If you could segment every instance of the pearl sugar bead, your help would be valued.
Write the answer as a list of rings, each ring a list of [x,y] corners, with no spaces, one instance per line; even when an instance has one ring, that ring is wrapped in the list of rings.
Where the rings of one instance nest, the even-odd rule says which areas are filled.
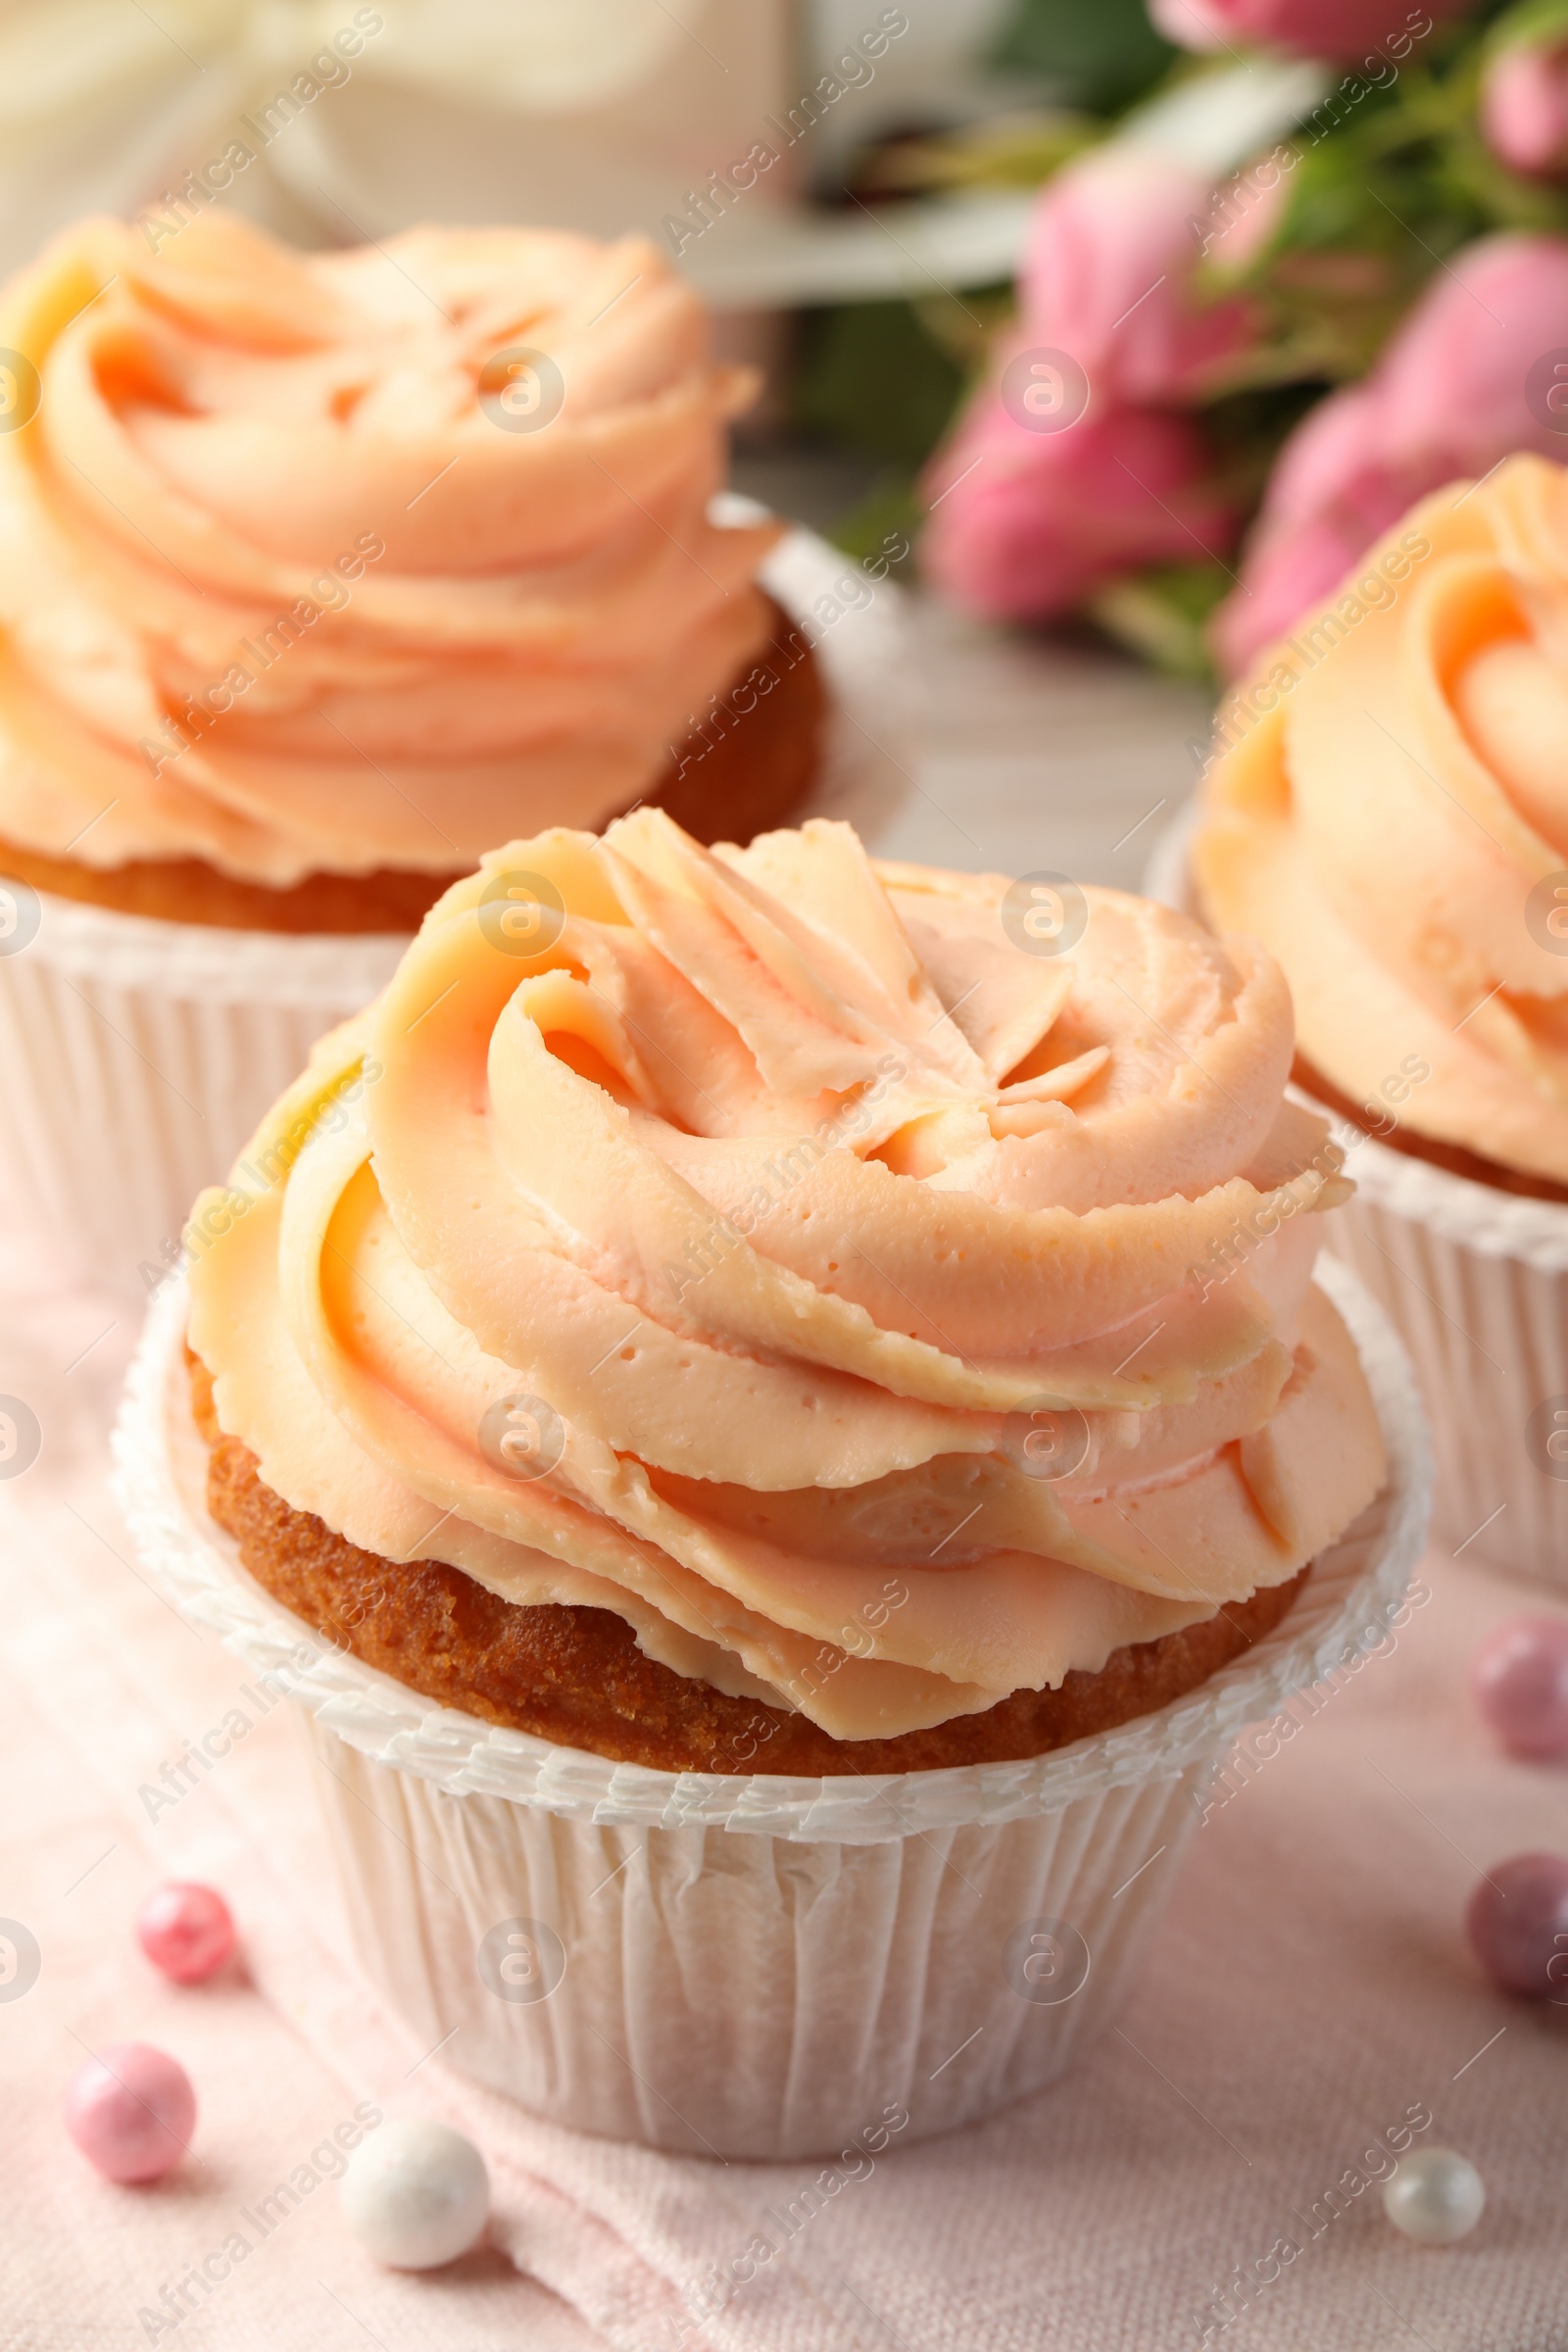
[[[67,2131],[90,2163],[108,2179],[126,2183],[155,2180],[172,2169],[186,2151],[196,2123],[196,2097],[184,2070],[167,2053],[143,2042],[109,2044],[79,2069],[68,2087],[63,2109]]]
[[[1401,2159],[1384,2186],[1384,2204],[1389,2221],[1405,2235],[1424,2244],[1452,2244],[1467,2235],[1480,2220],[1486,2203],[1486,2191],[1479,2172],[1467,2158],[1453,2149],[1435,2147],[1414,2151]]]
[[[1507,1991],[1568,2003],[1568,1856],[1545,1852],[1528,1852],[1494,1865],[1476,1886],[1466,1914],[1466,1928],[1476,1955],[1496,1984]]]
[[[355,2150],[341,2184],[341,2205],[347,2226],[376,2259],[394,2269],[423,2271],[449,2263],[472,2247],[486,2224],[490,2186],[483,2158],[471,2141],[445,2125],[420,2119],[383,2123]]]
[[[1472,1689],[1478,1707],[1503,1746],[1514,1755],[1538,1760],[1568,1759],[1568,1616],[1538,1613],[1514,1617],[1494,1630],[1477,1651],[1471,1670]]]
[[[145,1899],[135,1918],[135,1934],[145,1956],[164,1976],[185,1985],[202,1982],[222,1966],[234,1949],[237,1935],[227,1904],[215,1889],[196,1883],[173,1882],[161,1885]]]

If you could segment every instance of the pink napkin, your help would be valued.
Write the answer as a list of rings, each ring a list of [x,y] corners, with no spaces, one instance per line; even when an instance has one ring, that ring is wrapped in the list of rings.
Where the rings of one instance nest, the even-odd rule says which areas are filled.
[[[1484,1982],[1461,1936],[1461,1910],[1481,1869],[1528,1846],[1568,1846],[1568,1777],[1500,1757],[1466,1697],[1465,1663],[1485,1628],[1543,1596],[1444,1558],[1424,1564],[1425,1598],[1396,1642],[1216,1791],[1150,1962],[1117,2027],[1062,2084],[961,2135],[834,2167],[723,2165],[655,2155],[549,2128],[462,2078],[459,2048],[424,2052],[379,2005],[347,1949],[327,1852],[285,1702],[265,1710],[241,1666],[173,1612],[141,1578],[106,1490],[106,1438],[135,1309],[42,1285],[35,1269],[14,1275],[0,1361],[0,1391],[30,1403],[44,1434],[38,1461],[0,1486],[6,1818],[0,1911],[37,1936],[42,1973],[24,1997],[0,2002],[10,2113],[0,2151],[10,2342],[38,2352],[133,2343],[409,2348],[744,2352],[1137,2352],[1203,2342],[1319,2352],[1424,2342],[1436,2352],[1561,2352],[1568,2010],[1508,2001]],[[495,2189],[488,2244],[440,2275],[382,2273],[338,2221],[330,2132],[361,2102],[448,2119],[482,2146]],[[170,2047],[190,2070],[201,2104],[192,2159],[153,2190],[103,2184],[63,2136],[57,2102],[85,2048],[131,2037]],[[1432,2116],[1416,2144],[1461,2147],[1483,2171],[1490,2208],[1473,2236],[1452,2250],[1419,2249],[1394,2233],[1380,2210],[1388,2132],[1414,2111]],[[148,1886],[180,1874],[219,1884],[240,1919],[246,1967],[193,1991],[166,1985],[132,1944],[129,1918]],[[247,1725],[210,1771],[178,1759],[236,1707]],[[730,2268],[756,2240],[744,2285]]]

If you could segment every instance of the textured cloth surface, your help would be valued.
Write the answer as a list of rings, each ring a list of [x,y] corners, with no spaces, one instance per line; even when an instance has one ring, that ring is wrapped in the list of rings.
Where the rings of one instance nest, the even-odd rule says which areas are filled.
[[[1300,1730],[1216,1786],[1156,1944],[1116,2029],[1061,2085],[956,2138],[887,2151],[821,2198],[802,2198],[820,2167],[699,2164],[594,2141],[535,2123],[416,2045],[378,2006],[347,1953],[323,1838],[286,1704],[264,1711],[238,1663],[177,1617],[140,1578],[106,1489],[106,1437],[134,1310],[58,1288],[34,1262],[13,1270],[4,1302],[0,1388],[38,1415],[43,1448],[28,1470],[0,1484],[0,1733],[6,1771],[0,1912],[37,1937],[42,1970],[24,1996],[0,2000],[0,2055],[8,2095],[0,2214],[8,2295],[2,2340],[27,2352],[83,2352],[149,2341],[272,2352],[378,2343],[388,2352],[572,2352],[605,2342],[628,2352],[1144,2352],[1223,2339],[1247,2352],[1375,2352],[1408,2341],[1446,2352],[1556,2352],[1568,2342],[1562,2241],[1568,2010],[1507,2001],[1483,1981],[1462,1937],[1461,1911],[1480,1870],[1525,1848],[1568,1845],[1568,1778],[1500,1756],[1468,1701],[1465,1667],[1484,1629],[1543,1596],[1445,1557],[1427,1559],[1419,1603],[1391,1648],[1298,1714]],[[417,2278],[382,2273],[347,2234],[316,2151],[365,2098],[389,2113],[444,2116],[482,2145],[496,2191],[489,2243],[450,2271]],[[151,2190],[101,2183],[63,2134],[58,2099],[86,2047],[133,2037],[171,2048],[192,2073],[200,2106],[192,2159]],[[1460,2248],[1423,2251],[1393,2232],[1372,2185],[1324,2222],[1311,2209],[1416,2102],[1435,2118],[1417,2143],[1458,2145],[1482,2168],[1490,2209]],[[220,1886],[240,1920],[245,1964],[191,1991],[165,1984],[133,1946],[130,1915],[152,1883],[187,1874]],[[172,1803],[151,1805],[140,1791],[235,1707],[251,1720],[227,1754]],[[773,2259],[716,2308],[704,2285],[792,2206],[801,2220]],[[1213,2300],[1237,2265],[1279,2272],[1226,2327]],[[299,2201],[263,2236],[256,2201],[293,2177]],[[191,2275],[237,2231],[250,2243],[214,2283]]]

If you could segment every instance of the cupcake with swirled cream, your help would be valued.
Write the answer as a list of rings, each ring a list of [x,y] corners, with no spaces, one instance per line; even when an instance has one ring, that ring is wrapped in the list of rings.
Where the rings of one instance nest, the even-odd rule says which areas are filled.
[[[1219,758],[1206,784],[1193,862],[1202,904],[1218,929],[1259,937],[1283,965],[1293,992],[1302,1085],[1365,1128],[1437,1164],[1509,1191],[1568,1201],[1568,471],[1521,455],[1479,485],[1456,484],[1416,506],[1323,608],[1270,655],[1221,713]]]
[[[1335,1238],[1410,1341],[1438,1423],[1439,1528],[1450,1541],[1558,1579],[1568,1550],[1568,1489],[1547,1443],[1567,1421],[1568,1319],[1568,470],[1535,456],[1516,456],[1480,483],[1456,483],[1418,504],[1291,639],[1272,649],[1220,713],[1220,753],[1203,789],[1191,861],[1201,907],[1217,930],[1256,937],[1282,964],[1295,1002],[1299,1085],[1348,1123],[1359,1192]]]
[[[516,228],[422,229],[354,251],[299,254],[229,215],[158,230],[94,220],[61,237],[0,296],[0,343],[22,361],[12,431],[0,439],[0,868],[37,887],[169,918],[304,932],[406,929],[493,842],[554,822],[595,828],[633,804],[675,793],[688,825],[736,839],[782,815],[810,779],[818,704],[810,658],[754,578],[777,527],[717,528],[707,512],[725,470],[725,425],[756,389],[746,371],[712,362],[700,302],[652,245]],[[753,695],[710,759],[678,775],[687,729],[738,681],[771,663],[778,690]]]
[[[816,773],[825,699],[809,643],[756,578],[781,526],[714,521],[729,421],[756,390],[751,371],[714,362],[701,303],[653,245],[516,228],[424,228],[359,250],[302,254],[216,212],[185,222],[83,222],[0,293],[0,355],[11,399],[0,428],[0,1059],[13,1108],[6,1153],[34,1223],[100,1278],[145,1283],[166,1267],[193,1190],[220,1175],[314,1038],[373,994],[427,906],[494,842],[559,822],[593,831],[635,805],[666,805],[699,836],[743,839],[791,812]],[[102,1184],[106,1150],[122,1178]]]
[[[1384,1446],[1353,1344],[1311,1273],[1325,1215],[1346,1190],[1322,1121],[1283,1099],[1293,1045],[1288,993],[1265,954],[1108,889],[1043,926],[1004,879],[873,863],[850,828],[821,822],[710,852],[649,809],[592,835],[558,829],[508,845],[437,903],[377,1004],[329,1038],[186,1229],[195,1408],[212,1449],[208,1501],[252,1575],[300,1617],[416,1693],[563,1746],[665,1769],[816,1775],[907,1770],[1041,1754],[1189,1691],[1281,1621],[1318,1554],[1375,1498],[1385,1476]]]

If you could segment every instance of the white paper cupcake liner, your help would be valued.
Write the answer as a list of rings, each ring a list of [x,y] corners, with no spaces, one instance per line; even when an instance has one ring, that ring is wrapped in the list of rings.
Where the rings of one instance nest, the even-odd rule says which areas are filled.
[[[1437,1474],[1433,1536],[1445,1549],[1533,1577],[1568,1593],[1568,1206],[1511,1196],[1388,1149],[1336,1121],[1357,1195],[1328,1220],[1327,1248],[1352,1268],[1385,1308],[1420,1369],[1431,1418]]]
[[[935,1771],[814,1779],[662,1772],[610,1761],[442,1708],[324,1642],[255,1585],[204,1506],[207,1450],[192,1423],[182,1351],[184,1285],[172,1284],[154,1303],[115,1437],[120,1495],[145,1568],[181,1611],[216,1630],[252,1672],[280,1675],[305,1725],[365,1966],[429,2047],[445,2039],[451,2062],[543,2115],[580,2129],[691,2153],[768,2158],[831,2154],[880,2129],[926,2136],[973,2120],[1053,2080],[1111,2016],[1156,1922],[1217,1760],[1245,1728],[1385,1636],[1423,1543],[1430,1473],[1421,1406],[1400,1345],[1351,1276],[1331,1266],[1326,1282],[1361,1351],[1392,1459],[1387,1492],[1328,1552],[1282,1625],[1244,1657],[1160,1711],[1037,1759]]]
[[[0,1169],[8,1205],[71,1272],[143,1294],[178,1256],[178,1237],[197,1193],[223,1178],[270,1106],[300,1072],[317,1038],[364,1005],[392,976],[408,935],[288,935],[170,922],[7,886],[0,906]],[[774,549],[760,576],[816,643],[835,697],[817,803],[838,812],[862,815],[878,797],[876,742],[900,656],[899,590],[866,581],[858,566],[810,533],[795,529]],[[716,521],[752,520],[762,512],[744,500],[715,501]]]
[[[67,1267],[123,1290],[151,1288],[178,1255],[178,1238],[196,1193],[225,1173],[266,1110],[296,1077],[316,1040],[384,986],[407,943],[403,935],[293,936],[170,922],[36,893],[37,930],[18,952],[0,956],[0,1072],[6,1101],[0,1147],[10,1206]]]
[[[1448,1552],[1492,1563],[1568,1591],[1568,1205],[1537,1200],[1454,1175],[1332,1119],[1357,1193],[1325,1220],[1325,1250],[1351,1266],[1391,1318],[1418,1367],[1431,1419],[1436,1469],[1433,1537]],[[1182,811],[1155,844],[1144,881],[1147,894],[1199,917],[1190,876],[1190,845],[1198,814],[1195,803]]]

